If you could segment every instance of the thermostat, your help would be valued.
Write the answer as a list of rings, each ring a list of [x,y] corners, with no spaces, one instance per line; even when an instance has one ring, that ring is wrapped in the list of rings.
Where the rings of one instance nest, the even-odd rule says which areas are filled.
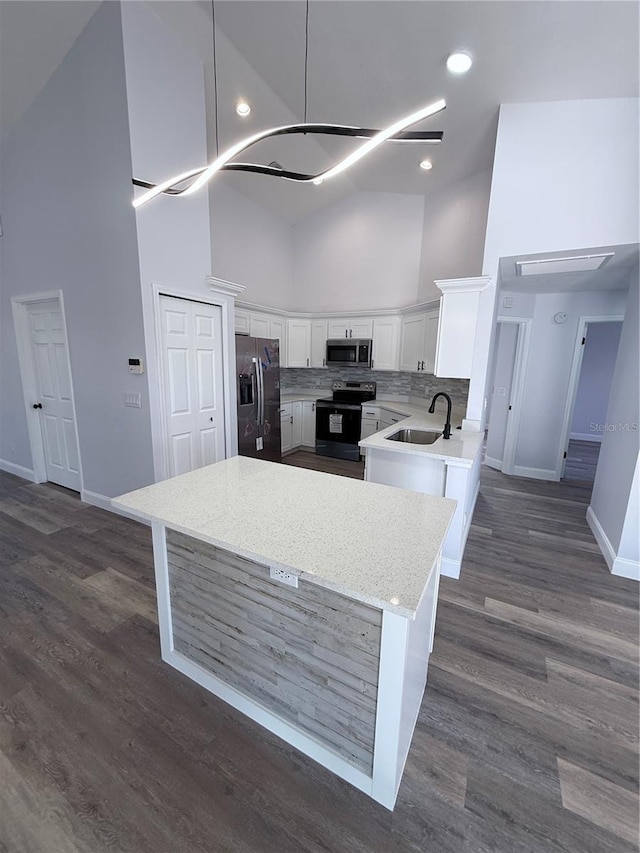
[[[130,373],[135,374],[144,374],[143,360],[140,358],[128,358],[128,368]]]
[[[567,322],[568,316],[566,312],[557,312],[554,316],[554,322],[561,325]]]

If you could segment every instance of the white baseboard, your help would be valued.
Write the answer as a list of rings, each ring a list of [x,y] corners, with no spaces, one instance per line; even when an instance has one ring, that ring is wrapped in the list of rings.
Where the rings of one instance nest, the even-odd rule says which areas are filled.
[[[591,506],[589,506],[586,515],[586,519],[600,549],[604,557],[610,571],[613,575],[627,578],[633,580],[640,581],[640,562],[617,556],[613,547]]]
[[[150,525],[149,521],[139,518],[119,507],[115,507],[112,503],[112,499],[104,495],[86,490],[82,490],[81,497],[82,501],[91,505],[119,515],[145,524]]]
[[[484,463],[488,466],[501,471],[503,464],[503,460],[499,460],[493,457],[485,456]]]
[[[590,505],[588,506],[586,514],[586,520],[592,532],[611,572],[616,556],[615,552],[605,532]]]
[[[449,558],[443,556],[441,559],[441,575],[447,577],[459,580],[461,568],[461,561]]]
[[[14,475],[31,482],[37,482],[33,470],[9,461],[8,460],[0,459],[0,469],[6,472]]]
[[[640,562],[619,557],[616,557],[610,572],[614,575],[627,578],[640,582]]]
[[[570,435],[570,439],[591,442],[602,443],[602,434],[592,433],[585,434],[579,433],[575,433],[571,432]]]
[[[540,469],[522,466],[514,466],[513,475],[528,478],[554,481],[558,481],[559,478],[554,469]]]

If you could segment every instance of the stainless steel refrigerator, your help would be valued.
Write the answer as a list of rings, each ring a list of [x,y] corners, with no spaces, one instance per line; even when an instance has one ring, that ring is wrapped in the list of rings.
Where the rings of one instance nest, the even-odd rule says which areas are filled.
[[[279,341],[267,339],[236,335],[237,406],[238,420],[238,453],[242,455],[273,461],[281,460]]]

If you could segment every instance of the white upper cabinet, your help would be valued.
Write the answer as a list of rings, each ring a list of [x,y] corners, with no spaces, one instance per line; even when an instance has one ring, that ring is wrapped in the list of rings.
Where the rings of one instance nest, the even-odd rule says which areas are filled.
[[[239,334],[250,335],[250,312],[237,308],[235,310],[235,332]]]
[[[328,325],[326,320],[311,321],[311,343],[310,366],[316,368],[321,368],[326,367],[326,343],[328,336]]]
[[[435,283],[442,292],[435,364],[435,374],[440,377],[453,378],[471,378],[471,372],[481,291],[488,285],[491,279],[483,276],[479,277],[436,281]]]
[[[265,338],[270,338],[270,318],[266,315],[261,315],[252,313],[250,316],[250,335],[254,337]]]
[[[382,317],[373,319],[372,337],[373,341],[373,370],[397,370],[399,359],[399,341],[400,321],[398,317]]]
[[[348,338],[357,339],[371,339],[373,330],[373,320],[369,318],[353,317],[346,317],[342,318],[332,318],[328,323],[328,339]]]
[[[293,368],[303,368],[310,367],[311,357],[311,321],[304,319],[287,319],[287,359],[286,366]]]
[[[438,310],[434,310],[403,316],[402,323],[400,362],[400,370],[405,371],[433,373],[434,369],[437,333],[438,327]]]
[[[425,338],[424,355],[424,371],[430,373],[435,373],[435,366],[437,346],[439,322],[439,311],[431,311],[426,314]]]

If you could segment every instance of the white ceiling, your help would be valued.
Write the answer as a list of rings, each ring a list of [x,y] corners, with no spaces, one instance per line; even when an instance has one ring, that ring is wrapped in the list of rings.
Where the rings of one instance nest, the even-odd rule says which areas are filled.
[[[629,285],[632,271],[638,266],[639,248],[637,243],[617,246],[591,247],[587,249],[572,249],[567,251],[507,257],[500,258],[499,275],[501,290],[525,293],[549,293],[595,291],[600,290],[626,290]],[[591,255],[606,255],[610,253],[614,254],[601,269],[593,271],[550,273],[524,277],[516,275],[516,262],[521,261],[529,261],[558,258],[577,257]]]
[[[434,196],[454,182],[492,167],[499,103],[639,96],[638,5],[634,2],[571,1],[567,2],[454,0],[315,0],[309,5],[308,120],[381,127],[440,96],[447,100],[447,110],[418,127],[445,130],[444,142],[439,147],[389,143],[347,174],[321,186],[296,185],[266,176],[234,174],[218,177],[292,223],[356,189]],[[297,0],[216,0],[219,134],[221,148],[257,129],[303,119],[305,3]],[[34,2],[0,0],[0,121],[4,133],[21,115],[54,70],[99,4],[86,0]],[[327,167],[352,141],[290,138],[271,140],[252,149],[252,160],[267,163],[275,159],[287,168],[311,171]],[[208,102],[213,103],[211,64],[211,3],[183,1],[150,3],[207,62]],[[464,48],[474,56],[475,63],[468,75],[456,78],[446,72],[444,61],[453,48]],[[253,105],[251,117],[241,121],[232,107],[240,94]],[[429,155],[435,167],[428,173],[418,169],[418,162]],[[213,108],[209,122],[211,140],[215,133]],[[170,176],[138,176],[153,181]],[[539,143],[552,146],[552,138]]]

